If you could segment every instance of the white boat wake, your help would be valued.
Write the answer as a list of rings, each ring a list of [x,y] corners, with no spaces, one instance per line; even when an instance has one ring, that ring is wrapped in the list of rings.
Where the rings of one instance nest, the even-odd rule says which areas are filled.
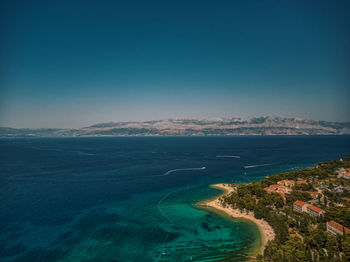
[[[238,158],[236,159],[240,158],[240,156],[234,155],[216,155],[217,158]]]
[[[204,167],[198,168],[188,168],[176,169],[170,170],[165,173],[161,175],[156,175],[150,177],[162,177],[170,175],[175,172],[182,171],[200,170],[202,170],[206,169],[205,165]]]
[[[181,190],[184,190],[182,189],[177,189],[179,190],[172,191],[167,194],[162,198],[158,201],[157,205],[158,209],[162,215],[162,216],[166,218],[166,220],[172,224],[174,224],[172,220],[165,214],[161,208],[161,206],[160,206],[163,201],[170,195],[175,193]]]
[[[185,187],[187,188],[182,188],[172,191],[167,194],[162,198],[158,201],[157,206],[158,209],[161,214],[170,224],[175,225],[175,224],[165,213],[162,209],[160,205],[166,198],[172,194],[173,194],[182,190],[187,190],[191,187]],[[167,233],[163,241],[163,245],[162,248],[164,249],[162,253],[158,256],[156,261],[158,261],[163,255],[167,254],[166,251],[166,247],[165,249],[164,243],[166,243],[166,241],[169,235],[172,231],[171,227],[170,229]]]
[[[245,169],[253,168],[257,167],[268,166],[273,164],[261,164],[259,165],[254,165],[244,166]]]
[[[183,171],[200,170],[205,170],[206,168],[207,167],[202,167],[200,168],[188,168],[176,169],[170,170],[163,174],[159,175],[144,176],[122,177],[100,177],[91,178],[82,176],[72,177],[59,178],[51,177],[44,176],[46,175],[50,175],[49,173],[47,174],[43,174],[40,176],[31,176],[27,177],[22,175],[18,175],[6,178],[7,180],[16,181],[37,181],[37,180],[49,182],[70,182],[74,183],[75,182],[79,183],[84,182],[104,182],[127,181],[141,179],[147,179],[155,177],[163,177],[168,176],[175,172]]]
[[[162,215],[162,216],[166,218],[166,220],[172,224],[173,224],[173,222],[163,211],[160,206],[161,202],[165,200],[170,194],[174,193],[175,192],[171,192],[166,195],[159,201],[157,205],[158,209]]]

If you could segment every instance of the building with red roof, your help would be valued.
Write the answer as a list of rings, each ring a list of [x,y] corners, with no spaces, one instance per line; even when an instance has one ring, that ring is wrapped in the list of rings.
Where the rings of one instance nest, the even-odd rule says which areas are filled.
[[[293,187],[295,185],[295,181],[293,180],[280,180],[282,181],[278,181],[277,184],[280,185],[288,187]]]
[[[341,178],[350,179],[350,170],[348,167],[347,169],[341,168],[338,172],[338,178]]]
[[[324,215],[325,211],[322,209],[312,205],[310,205],[306,208],[306,212],[310,215],[314,217],[318,217],[322,215]]]
[[[295,183],[299,184],[307,184],[309,183],[305,180],[300,180]]]
[[[349,203],[350,202],[350,198],[346,197],[343,197],[342,200],[347,201]]]
[[[306,212],[306,208],[309,204],[305,202],[297,200],[297,202],[296,200],[293,204],[293,210],[300,213],[305,212]]]
[[[285,194],[288,193],[292,192],[292,189],[288,187],[282,185],[278,185],[274,184],[268,187],[264,188],[265,191],[269,193],[276,193],[280,194],[283,198],[285,198]]]
[[[313,192],[309,191],[308,193],[312,196],[313,199],[317,199],[319,193],[317,192]]]
[[[340,234],[338,235],[343,235],[343,233],[347,234],[350,233],[350,229],[334,221],[330,221],[328,222],[327,223],[327,231],[332,234],[335,235]]]

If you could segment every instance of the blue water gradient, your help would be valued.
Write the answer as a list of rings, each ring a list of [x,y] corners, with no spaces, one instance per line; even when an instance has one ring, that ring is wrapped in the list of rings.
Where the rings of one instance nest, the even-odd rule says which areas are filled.
[[[313,165],[318,162],[350,156],[350,136],[323,136],[291,137],[277,136],[273,137],[131,137],[109,138],[14,138],[0,139],[0,260],[5,262],[22,261],[208,261],[246,261],[245,256],[255,251],[261,243],[257,226],[243,221],[234,220],[194,206],[197,202],[216,195],[220,192],[207,186],[212,183],[225,182],[247,183],[278,172],[298,169]]]

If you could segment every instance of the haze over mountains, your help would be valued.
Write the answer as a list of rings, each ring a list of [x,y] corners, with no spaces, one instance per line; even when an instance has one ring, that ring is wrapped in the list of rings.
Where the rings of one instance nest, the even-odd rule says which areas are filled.
[[[137,122],[119,122],[101,123],[86,127],[75,129],[52,128],[52,129],[43,128],[37,129],[18,129],[6,127],[0,127],[0,137],[25,137],[29,136],[40,137],[68,137],[101,136],[205,136],[228,135],[339,135],[350,134],[350,122],[333,122],[309,120],[298,118],[290,118],[271,116],[264,117],[240,118],[227,118],[205,119],[200,120],[196,119],[173,119],[157,120]]]

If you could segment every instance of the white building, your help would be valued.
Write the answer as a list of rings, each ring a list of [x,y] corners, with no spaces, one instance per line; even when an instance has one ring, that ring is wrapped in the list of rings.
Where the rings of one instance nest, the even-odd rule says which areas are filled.
[[[306,208],[306,212],[310,215],[316,217],[320,217],[318,216],[324,215],[325,211],[322,209],[312,205],[311,205]]]
[[[306,209],[309,204],[305,202],[297,200],[297,202],[296,200],[293,204],[293,210],[300,213],[308,211]]]
[[[346,233],[344,234],[350,233],[350,229],[334,221],[331,221],[327,222],[327,231],[332,234],[335,235],[340,234],[338,235],[343,235],[344,231]]]

